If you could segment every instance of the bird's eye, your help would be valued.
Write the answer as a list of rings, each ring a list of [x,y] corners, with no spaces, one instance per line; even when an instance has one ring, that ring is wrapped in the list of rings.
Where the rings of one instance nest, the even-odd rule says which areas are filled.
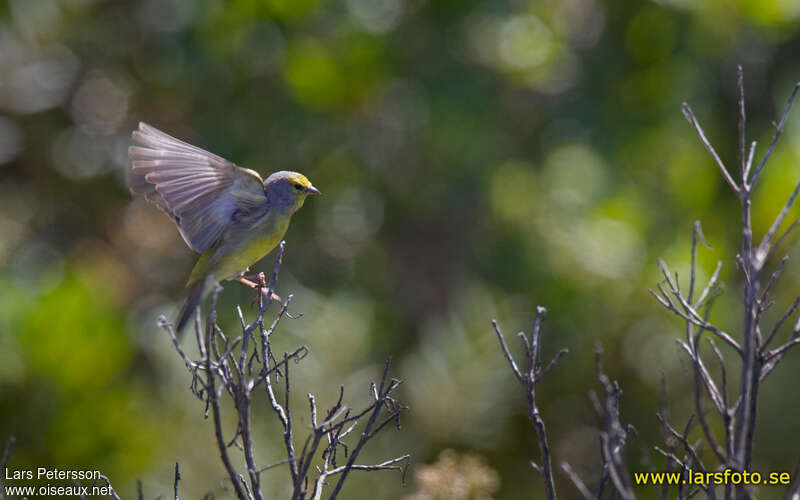
[[[304,188],[299,184],[294,184],[293,187],[297,190],[301,190]]]

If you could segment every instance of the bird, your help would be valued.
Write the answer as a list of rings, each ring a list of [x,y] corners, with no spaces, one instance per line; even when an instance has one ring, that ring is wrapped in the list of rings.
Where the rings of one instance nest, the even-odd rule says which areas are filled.
[[[180,140],[141,121],[131,136],[132,143],[128,150],[129,161],[128,182],[132,195],[141,195],[160,209],[172,219],[186,244],[200,255],[190,274],[186,286],[186,296],[177,318],[176,329],[179,334],[215,283],[236,279],[250,286],[256,286],[246,279],[245,272],[275,248],[284,237],[293,214],[303,206],[308,195],[319,195],[320,191],[302,174],[290,171],[277,171],[264,179],[255,171],[241,167],[219,156]]]

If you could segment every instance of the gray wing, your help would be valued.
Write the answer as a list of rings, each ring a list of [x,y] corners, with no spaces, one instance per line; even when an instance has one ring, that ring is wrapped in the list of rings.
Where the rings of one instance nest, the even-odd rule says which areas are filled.
[[[132,133],[132,145],[128,152],[131,163],[128,179],[131,192],[142,195],[161,209],[173,219],[186,243],[197,252],[202,253],[216,241],[231,221],[267,203],[261,177],[254,171],[242,168],[218,156],[179,140],[144,123],[140,123],[139,128]]]

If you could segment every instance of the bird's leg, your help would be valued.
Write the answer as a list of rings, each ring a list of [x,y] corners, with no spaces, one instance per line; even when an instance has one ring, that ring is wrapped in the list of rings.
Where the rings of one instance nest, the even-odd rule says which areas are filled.
[[[260,273],[250,275],[242,274],[241,277],[249,281],[257,281],[260,286],[265,287],[267,286],[265,275],[263,272],[258,272]]]
[[[255,289],[260,289],[262,294],[266,296],[270,293],[266,282],[264,273],[262,272],[255,275],[243,275],[235,279],[248,287]],[[276,294],[272,292],[271,300],[280,303],[282,302],[281,298]],[[258,298],[257,296],[253,303],[253,304],[257,304]]]

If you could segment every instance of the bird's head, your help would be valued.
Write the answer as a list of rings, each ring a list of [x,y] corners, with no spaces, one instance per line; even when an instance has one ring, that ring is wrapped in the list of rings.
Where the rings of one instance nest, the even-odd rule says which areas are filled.
[[[270,204],[282,212],[290,214],[302,207],[307,195],[315,195],[320,193],[305,176],[299,173],[287,171],[281,171],[271,174],[264,182],[264,188]]]

